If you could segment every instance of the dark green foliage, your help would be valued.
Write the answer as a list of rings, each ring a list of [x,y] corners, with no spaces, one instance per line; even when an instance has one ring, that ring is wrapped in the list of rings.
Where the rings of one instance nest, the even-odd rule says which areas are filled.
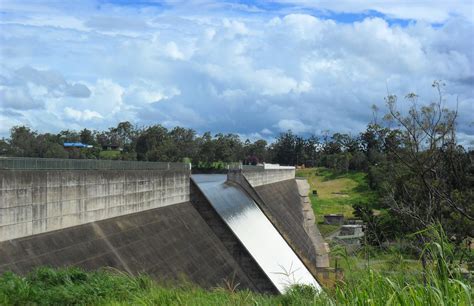
[[[94,135],[92,131],[85,128],[86,129],[81,130],[79,135],[81,143],[89,145],[96,145],[97,143],[95,139]]]

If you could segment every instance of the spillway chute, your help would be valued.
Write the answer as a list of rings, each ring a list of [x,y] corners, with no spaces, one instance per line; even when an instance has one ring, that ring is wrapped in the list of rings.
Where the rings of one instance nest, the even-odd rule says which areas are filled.
[[[321,287],[314,277],[296,254],[251,197],[237,185],[233,183],[226,182],[226,175],[193,175],[192,178],[212,206],[264,272],[280,293],[284,293],[291,285],[300,284],[309,285],[320,291]]]

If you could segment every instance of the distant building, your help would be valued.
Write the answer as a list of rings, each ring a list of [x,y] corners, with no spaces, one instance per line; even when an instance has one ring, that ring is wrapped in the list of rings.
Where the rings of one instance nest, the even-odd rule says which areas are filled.
[[[85,144],[78,142],[65,142],[63,145],[63,147],[67,149],[70,148],[93,148],[93,146],[91,145]]]

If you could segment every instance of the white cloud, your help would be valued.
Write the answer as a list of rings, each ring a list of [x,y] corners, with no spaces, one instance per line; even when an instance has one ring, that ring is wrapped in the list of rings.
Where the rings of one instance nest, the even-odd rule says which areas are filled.
[[[226,18],[223,21],[223,26],[227,29],[229,34],[233,36],[238,35],[245,35],[250,34],[250,32],[246,25],[242,22],[235,20],[230,20]]]
[[[8,87],[0,86],[0,108],[22,110],[34,109],[43,107],[43,102],[40,100],[34,99],[30,94],[26,88],[22,87]]]
[[[177,96],[181,93],[179,89],[174,87],[167,88],[165,89],[155,84],[142,80],[142,81],[134,83],[127,87],[123,92],[123,100],[128,104],[137,106],[155,103],[160,101],[169,99],[175,96]]]
[[[70,107],[66,107],[64,110],[65,115],[69,118],[76,121],[87,121],[95,119],[99,119],[103,118],[103,116],[97,112],[86,109],[81,111]]]
[[[278,127],[281,132],[285,132],[289,130],[290,130],[295,133],[302,133],[310,131],[311,129],[310,127],[304,124],[300,121],[299,120],[287,119],[283,119],[278,122],[276,126]]]
[[[173,59],[179,60],[183,60],[185,58],[184,54],[180,51],[177,45],[174,41],[173,41],[166,43],[165,49],[167,53],[167,55],[171,57]]]
[[[276,0],[274,1],[303,7],[324,10],[328,10],[339,13],[363,13],[371,10],[383,13],[392,18],[409,19],[426,21],[431,22],[443,22],[454,16],[461,16],[474,20],[472,9],[473,4],[471,0],[455,0],[447,1],[443,0],[419,1],[395,0],[374,1],[358,0],[319,1],[309,0]]]
[[[109,79],[100,79],[93,85],[91,85],[92,90],[92,94],[89,100],[84,102],[84,105],[90,105],[94,107],[94,109],[101,113],[106,114],[109,116],[117,113],[121,111],[123,106],[123,95],[125,91],[123,87]]]

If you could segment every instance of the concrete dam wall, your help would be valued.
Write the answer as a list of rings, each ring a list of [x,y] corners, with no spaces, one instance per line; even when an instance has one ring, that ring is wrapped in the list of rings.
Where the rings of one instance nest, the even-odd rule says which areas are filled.
[[[178,166],[173,169],[151,170],[136,169],[120,170],[22,170],[0,169],[0,272],[11,271],[24,274],[39,266],[60,267],[74,265],[89,269],[113,267],[131,274],[145,273],[157,280],[176,280],[184,278],[204,287],[224,286],[228,283],[239,284],[237,288],[270,293],[279,292],[248,250],[222,219],[191,179],[188,165]],[[301,231],[301,220],[290,216],[296,213],[284,210],[302,210],[295,206],[294,189],[292,198],[268,199],[264,190],[279,190],[280,194],[294,188],[294,169],[276,172],[255,168],[255,172],[245,169],[245,176],[255,175],[255,188],[247,182],[250,187],[249,193],[282,236],[308,267],[315,265],[317,256],[305,231]],[[271,186],[279,182],[288,187]]]
[[[187,202],[90,223],[32,236],[6,241],[0,243],[0,272],[11,271],[24,274],[39,266],[63,267],[73,265],[92,270],[104,267],[113,267],[131,274],[145,273],[157,280],[177,280],[182,277],[206,288],[224,284],[225,280],[240,283],[240,288],[257,289],[228,251],[195,209],[191,203]]]
[[[18,238],[79,225],[146,210],[189,201],[189,179],[190,171],[183,166],[181,170],[27,170],[0,170],[0,241]]]

